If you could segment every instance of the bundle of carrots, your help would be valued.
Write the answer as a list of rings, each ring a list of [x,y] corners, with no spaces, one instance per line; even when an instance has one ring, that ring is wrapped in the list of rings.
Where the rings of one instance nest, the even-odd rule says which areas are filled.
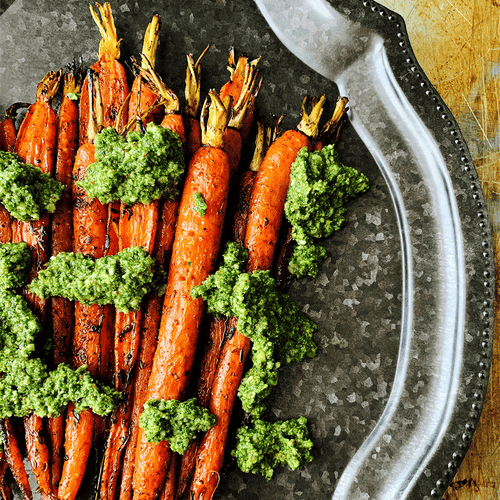
[[[34,164],[66,185],[55,214],[30,223],[12,220],[0,204],[0,243],[26,241],[32,248],[32,279],[52,255],[73,250],[98,259],[132,246],[141,246],[169,269],[165,297],[147,294],[140,310],[123,314],[111,306],[85,305],[58,298],[47,303],[26,291],[22,292],[54,338],[53,364],[69,361],[75,368],[85,364],[92,375],[122,391],[124,398],[109,421],[94,415],[88,409],[77,414],[71,404],[66,414],[45,420],[31,414],[24,419],[26,449],[43,498],[76,499],[93,448],[99,463],[99,493],[102,500],[181,499],[189,490],[189,499],[212,499],[223,461],[232,410],[251,341],[237,331],[237,318],[212,320],[196,388],[198,402],[218,417],[217,424],[190,447],[182,458],[171,452],[167,442],[148,443],[138,423],[145,401],[152,399],[184,399],[189,393],[200,334],[204,309],[202,300],[191,297],[190,290],[214,271],[222,243],[232,237],[249,250],[248,271],[272,269],[292,164],[300,148],[313,149],[325,98],[314,100],[310,115],[304,110],[298,129],[273,135],[259,123],[255,156],[249,171],[240,175],[242,143],[251,135],[256,99],[262,83],[256,69],[260,60],[236,59],[232,49],[229,57],[230,79],[218,92],[211,90],[200,113],[201,60],[208,48],[195,60],[191,53],[187,57],[185,113],[181,112],[179,99],[154,70],[161,22],[156,14],[147,29],[140,64],[132,62],[135,78],[131,87],[120,59],[120,47],[109,3],[90,9],[102,35],[98,60],[83,79],[82,68],[72,64],[64,72],[50,72],[39,85],[37,95],[17,134],[12,120],[23,103],[12,105],[0,125],[0,149],[15,152],[26,162]],[[187,171],[180,197],[169,200],[154,200],[147,204],[102,203],[89,197],[74,181],[82,179],[95,157],[94,137],[103,127],[113,127],[120,133],[142,129],[151,121],[178,133],[184,145]],[[8,418],[0,422],[4,448],[0,461],[0,492],[5,499],[12,498],[5,473],[8,465],[25,498],[33,498],[19,445],[20,430]],[[346,103],[342,100],[326,132],[337,134]],[[207,207],[203,215],[193,210],[193,197],[201,196]],[[239,191],[238,204],[226,223],[226,212],[232,211],[229,191]],[[57,116],[51,104],[60,87],[63,95]]]

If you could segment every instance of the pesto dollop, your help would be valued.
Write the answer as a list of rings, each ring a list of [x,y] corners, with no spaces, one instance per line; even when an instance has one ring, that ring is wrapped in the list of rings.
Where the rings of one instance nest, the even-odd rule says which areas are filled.
[[[129,247],[115,255],[94,259],[79,253],[70,253],[62,252],[50,258],[46,268],[40,271],[37,278],[29,285],[29,290],[44,299],[53,296],[61,296],[87,305],[94,304],[114,304],[118,310],[126,312],[139,309],[142,298],[150,290],[154,275],[154,259],[141,247]]]
[[[206,432],[217,423],[217,417],[204,408],[198,406],[195,397],[186,401],[181,402],[177,400],[150,400],[145,403],[143,411],[139,420],[139,424],[144,430],[148,442],[157,443],[161,441],[167,440],[172,451],[182,454],[187,448],[190,442],[201,432]]]
[[[342,227],[347,221],[345,203],[357,194],[364,192],[369,188],[369,181],[367,177],[353,168],[343,165],[340,161],[339,156],[333,145],[329,145],[318,151],[309,152],[306,147],[301,150],[292,166],[289,189],[287,195],[285,206],[285,214],[292,227],[292,238],[297,243],[289,263],[289,270],[294,276],[301,277],[307,275],[314,277],[318,271],[318,263],[326,257],[326,251],[322,246],[314,244],[316,239],[326,238]]]
[[[22,287],[26,284],[28,278],[27,271],[31,258],[31,253],[29,245],[23,242],[18,243],[8,243],[0,244],[0,288],[6,289]]]
[[[293,470],[312,460],[311,451],[313,444],[309,437],[306,418],[301,418],[284,421],[279,421],[272,423],[257,419],[253,421],[251,426],[244,426],[237,430],[237,444],[232,454],[236,459],[239,467],[242,471],[257,474],[261,474],[269,480],[272,478],[274,470],[278,465],[287,464]]]
[[[129,205],[138,202],[146,204],[161,197],[172,198],[176,193],[176,186],[184,171],[184,159],[181,142],[178,134],[149,122],[145,134],[133,131],[128,134],[126,139],[118,134],[114,128],[107,128],[97,134],[94,141],[96,152],[96,161],[88,167],[86,176],[76,184],[82,187],[90,198],[98,198],[101,203],[108,203],[118,200]]]
[[[193,208],[201,217],[205,217],[206,210],[208,207],[203,197],[202,193],[195,193],[194,196]]]
[[[117,392],[94,381],[84,366],[75,371],[63,363],[54,371],[49,371],[40,358],[36,357],[35,350],[36,339],[41,334],[42,328],[39,320],[29,308],[25,299],[9,290],[0,288],[0,418],[7,418],[13,416],[23,416],[33,412],[41,417],[58,415],[69,402],[74,401],[77,411],[89,407],[96,413],[103,415],[109,414],[114,408],[119,397]]]
[[[313,340],[313,335],[317,327],[289,298],[286,294],[279,292],[269,271],[241,272],[248,253],[235,243],[229,243],[224,254],[224,264],[216,273],[210,276],[200,285],[192,289],[191,294],[196,298],[200,296],[207,301],[208,312],[220,315],[238,317],[238,331],[252,340],[252,359],[253,365],[242,380],[238,393],[245,411],[255,416],[261,416],[265,410],[264,399],[278,382],[278,368],[294,361],[299,361],[316,355],[317,347]]]
[[[18,220],[27,221],[39,220],[44,210],[52,214],[55,210],[56,204],[64,189],[64,185],[43,172],[37,167],[25,163],[14,153],[0,151],[0,201],[9,213]]]

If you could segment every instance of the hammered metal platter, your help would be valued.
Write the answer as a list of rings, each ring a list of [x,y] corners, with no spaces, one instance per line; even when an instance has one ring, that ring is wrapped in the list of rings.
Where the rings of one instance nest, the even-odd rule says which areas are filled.
[[[120,0],[112,3],[118,33],[122,40],[122,60],[140,53],[144,31],[153,13],[159,12],[163,21],[156,69],[172,89],[182,97],[186,53],[200,54],[209,42],[213,45],[203,61],[203,93],[227,81],[226,61],[230,47],[253,58],[262,55],[261,70],[264,82],[256,107],[261,120],[272,122],[272,115],[286,113],[283,129],[297,125],[303,96],[326,94],[329,104],[325,114],[330,115],[339,92],[350,99],[349,125],[345,129],[338,147],[343,162],[364,172],[370,178],[371,190],[348,204],[349,223],[325,243],[329,255],[316,278],[295,281],[289,290],[293,298],[318,324],[319,353],[315,359],[283,368],[278,388],[269,399],[268,419],[308,416],[316,460],[296,471],[280,467],[271,481],[240,472],[229,462],[215,497],[220,500],[281,499],[428,499],[442,496],[466,452],[479,418],[486,391],[492,349],[494,277],[493,246],[486,206],[473,162],[456,122],[414,58],[402,18],[372,1],[350,0],[269,1],[195,0],[182,1]],[[38,82],[45,73],[81,56],[87,66],[95,62],[99,36],[86,2],[75,0],[16,0],[0,18],[0,114],[13,102],[33,99]]]

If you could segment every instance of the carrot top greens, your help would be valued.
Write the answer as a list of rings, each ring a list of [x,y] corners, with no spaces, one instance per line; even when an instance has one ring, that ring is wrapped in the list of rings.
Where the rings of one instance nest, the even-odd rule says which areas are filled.
[[[126,204],[132,204],[138,202],[145,204],[162,197],[173,198],[177,192],[176,187],[184,171],[185,166],[181,143],[178,134],[162,127],[149,123],[144,134],[135,131],[129,132],[126,138],[119,135],[114,128],[106,128],[97,134],[94,141],[96,161],[89,166],[85,178],[76,183],[85,190],[89,198],[98,198],[100,202],[104,204],[119,200]]]

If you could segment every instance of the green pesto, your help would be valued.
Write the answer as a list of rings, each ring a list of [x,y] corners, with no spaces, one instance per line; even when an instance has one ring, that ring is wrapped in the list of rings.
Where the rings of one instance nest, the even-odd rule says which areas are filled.
[[[287,195],[285,206],[285,214],[292,227],[292,238],[297,244],[289,264],[289,271],[297,277],[308,275],[314,277],[318,271],[318,263],[326,257],[326,250],[322,247],[315,244],[314,240],[326,238],[342,227],[347,221],[345,203],[357,194],[365,192],[369,187],[369,181],[367,177],[353,168],[343,165],[340,161],[339,156],[333,145],[327,145],[322,150],[310,152],[304,147],[299,153],[292,166],[289,189]]]
[[[183,402],[176,400],[150,400],[145,403],[142,415],[139,420],[139,425],[144,429],[146,438],[148,442],[157,443],[161,441],[167,440],[172,451],[182,454],[187,448],[190,442],[201,432],[206,432],[217,423],[217,417],[204,408],[197,405],[196,397]]]
[[[194,196],[193,209],[202,217],[204,217],[207,209],[208,207],[203,197],[202,193],[195,193]]]
[[[307,357],[315,357],[317,348],[313,340],[313,335],[317,327],[286,295],[278,291],[269,271],[255,271],[251,274],[241,272],[246,256],[246,251],[234,243],[229,243],[224,254],[224,264],[216,273],[208,277],[200,286],[194,287],[191,292],[195,298],[200,296],[207,301],[208,311],[219,315],[238,317],[238,331],[252,340],[252,367],[242,380],[238,393],[245,411],[255,416],[261,416],[265,410],[264,400],[278,381],[277,369],[293,361],[300,361]]]
[[[147,292],[153,290],[151,285],[154,275],[154,259],[141,247],[130,247],[114,255],[97,259],[93,259],[80,253],[68,253],[62,252],[49,260],[47,267],[39,272],[38,276],[29,286],[29,290],[41,298],[47,298],[53,296],[60,296],[86,304],[114,304],[118,310],[126,312],[139,309],[142,298]]]
[[[177,134],[160,126],[150,123],[145,133],[135,132],[130,132],[126,139],[121,136],[112,128],[107,128],[97,134],[94,142],[96,150],[96,161],[88,167],[86,176],[76,184],[82,187],[90,198],[98,198],[103,204],[118,200],[129,205],[138,202],[146,204],[162,197],[173,198],[177,192],[176,187],[184,171],[184,159],[181,142]]]
[[[242,471],[257,474],[262,474],[267,480],[271,480],[275,468],[282,464],[287,464],[293,470],[312,460],[311,451],[313,444],[309,437],[306,417],[284,421],[279,421],[272,423],[257,419],[253,420],[252,425],[241,427],[237,432],[237,446],[231,453],[236,459],[239,467]]]
[[[15,153],[0,151],[0,201],[6,209],[14,218],[24,221],[30,221],[39,220],[44,211],[54,212],[57,203],[64,189],[64,185],[43,172],[37,167],[24,163]]]
[[[66,405],[73,400],[78,411],[89,406],[96,414],[108,415],[115,407],[119,397],[118,392],[94,382],[85,367],[74,370],[62,364],[54,371],[49,371],[43,362],[35,354],[36,340],[42,330],[40,322],[30,309],[23,297],[5,289],[0,290],[0,418],[23,416],[33,412],[41,417],[60,414]]]
[[[5,289],[23,287],[26,283],[28,278],[27,273],[31,258],[31,253],[29,245],[23,242],[18,243],[8,243],[0,244],[0,288]]]

